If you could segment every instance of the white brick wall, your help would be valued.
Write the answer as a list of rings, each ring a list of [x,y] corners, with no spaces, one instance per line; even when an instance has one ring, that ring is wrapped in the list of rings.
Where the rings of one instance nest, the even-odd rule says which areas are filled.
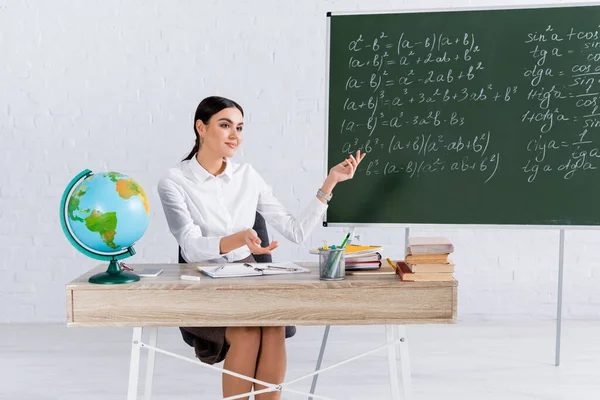
[[[0,322],[61,321],[65,320],[65,283],[97,264],[74,250],[62,234],[58,218],[59,199],[66,184],[82,169],[120,171],[137,179],[149,194],[152,216],[148,231],[136,248],[137,254],[130,262],[174,262],[177,246],[167,230],[155,183],[165,170],[185,155],[193,143],[191,117],[200,98],[217,93],[237,100],[247,109],[246,141],[237,158],[253,163],[273,186],[276,194],[294,213],[304,206],[322,180],[324,119],[325,11],[450,7],[487,4],[452,0],[390,1],[320,1],[298,0],[179,1],[155,0],[54,1],[0,0],[0,284]],[[460,318],[552,318],[556,308],[558,230],[459,229],[451,227],[441,231],[417,229],[413,234],[445,234],[455,241]],[[566,318],[600,318],[600,231],[568,231],[566,237],[564,312]],[[307,249],[325,239],[335,242],[343,235],[342,229],[317,228],[311,239],[301,246],[283,242],[275,257],[308,260]],[[364,229],[359,232],[364,243],[383,243],[391,256],[402,256],[404,229]]]

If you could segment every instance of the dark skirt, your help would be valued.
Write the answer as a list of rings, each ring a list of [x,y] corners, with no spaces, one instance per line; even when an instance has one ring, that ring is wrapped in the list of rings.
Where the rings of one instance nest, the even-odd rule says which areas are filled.
[[[218,363],[224,360],[229,349],[229,345],[225,339],[225,335],[226,327],[179,327],[184,341],[189,345],[193,347],[197,358],[201,361],[208,364],[213,364]],[[296,331],[296,326],[285,326],[285,337],[289,338],[295,335]],[[245,259],[236,262],[256,262],[251,255]]]
[[[225,338],[226,327],[180,327],[182,335],[187,344],[193,347],[197,358],[201,361],[208,364],[213,364],[218,363],[224,360],[230,347]],[[289,338],[295,335],[296,331],[296,326],[285,326],[285,339]]]

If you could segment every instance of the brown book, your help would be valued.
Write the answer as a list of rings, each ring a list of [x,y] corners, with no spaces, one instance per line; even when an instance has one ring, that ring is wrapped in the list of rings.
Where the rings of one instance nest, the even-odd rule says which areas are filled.
[[[453,252],[454,248],[451,242],[446,237],[410,237],[408,240],[408,246],[406,250],[406,254],[448,254]]]
[[[449,263],[449,254],[407,254],[404,261],[408,264],[442,264]]]
[[[429,273],[453,273],[455,269],[455,265],[452,263],[431,263],[427,264],[408,264],[409,269],[414,273],[426,272]]]
[[[413,273],[405,262],[398,261],[396,264],[397,265],[399,274],[402,281],[410,282],[421,281],[450,281],[454,280],[453,273],[435,273],[431,272]]]

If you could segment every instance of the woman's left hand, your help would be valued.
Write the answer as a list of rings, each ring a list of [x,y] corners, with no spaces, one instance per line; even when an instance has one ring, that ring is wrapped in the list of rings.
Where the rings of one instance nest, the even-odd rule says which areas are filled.
[[[330,169],[329,176],[334,182],[338,183],[347,180],[352,179],[356,171],[359,164],[366,155],[366,153],[361,153],[359,149],[356,153],[356,157],[349,155],[349,157],[342,162],[336,165]]]
[[[248,229],[243,232],[245,245],[246,244],[250,250],[252,254],[271,254],[271,251],[278,247],[278,242],[274,240],[270,244],[269,246],[265,248],[261,247],[261,240],[257,233],[254,229]]]

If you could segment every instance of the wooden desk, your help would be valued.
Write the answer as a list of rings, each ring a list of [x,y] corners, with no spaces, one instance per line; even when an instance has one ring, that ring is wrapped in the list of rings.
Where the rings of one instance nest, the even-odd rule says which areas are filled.
[[[139,264],[131,265],[136,272],[146,267],[163,268],[164,272],[156,278],[142,278],[138,283],[115,285],[100,285],[88,283],[89,276],[107,269],[105,264],[100,265],[66,285],[67,303],[67,326],[240,326],[323,325],[395,325],[455,322],[457,310],[457,282],[401,282],[397,275],[365,276],[352,275],[341,281],[319,281],[317,263],[297,263],[311,269],[311,274],[303,274],[214,279],[196,272],[195,267],[202,264]],[[188,281],[179,279],[182,274],[201,275],[201,281]]]
[[[385,325],[390,327],[399,325],[455,323],[457,314],[457,282],[402,282],[397,275],[352,275],[341,281],[319,281],[317,263],[297,263],[310,269],[312,273],[302,274],[214,279],[196,272],[195,267],[202,264],[132,264],[135,271],[141,271],[144,267],[163,268],[164,272],[158,277],[144,278],[132,284],[110,285],[90,284],[87,279],[92,275],[106,270],[107,264],[101,264],[66,285],[67,305],[67,325],[71,327],[98,326],[125,326],[134,327],[129,393],[128,399],[136,399],[140,347],[149,347],[153,357],[156,341],[149,346],[141,343],[141,327],[215,326],[352,325]],[[390,370],[393,396],[399,397],[394,354],[391,346]],[[202,276],[200,281],[180,280],[181,274]],[[396,347],[405,339],[392,338],[388,333],[388,345]],[[403,379],[409,363],[403,361]],[[404,384],[405,398],[407,392]]]

